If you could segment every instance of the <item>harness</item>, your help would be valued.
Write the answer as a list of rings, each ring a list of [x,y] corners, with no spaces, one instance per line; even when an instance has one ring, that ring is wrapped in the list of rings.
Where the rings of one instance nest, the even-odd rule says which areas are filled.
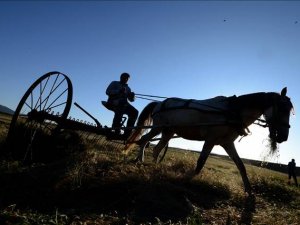
[[[157,107],[156,107],[152,113],[152,117],[153,116],[158,113],[172,110],[185,109],[190,109],[206,113],[213,113],[220,114],[225,116],[225,120],[223,124],[229,124],[235,127],[237,131],[241,136],[245,136],[250,133],[249,129],[243,123],[239,113],[237,109],[233,109],[230,102],[237,98],[236,95],[229,97],[220,96],[213,98],[205,100],[186,99],[174,98],[169,98],[165,100]]]
[[[176,98],[169,98],[160,103],[160,107],[156,109],[153,113],[153,115],[159,112],[170,110],[183,109],[192,109],[203,112],[217,112],[215,113],[221,112],[223,115],[227,110],[229,113],[229,100],[231,97],[218,96],[218,97],[213,98],[205,100],[186,99]]]

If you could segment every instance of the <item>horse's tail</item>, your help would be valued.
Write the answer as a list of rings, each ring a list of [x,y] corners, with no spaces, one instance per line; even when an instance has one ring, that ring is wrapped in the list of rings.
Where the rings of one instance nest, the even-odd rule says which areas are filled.
[[[151,125],[153,120],[151,116],[154,108],[159,102],[151,102],[143,109],[138,118],[137,125],[137,127],[129,137],[127,140],[127,144],[125,146],[124,151],[128,152],[132,149],[136,142],[136,141],[140,139],[145,129],[143,127]]]

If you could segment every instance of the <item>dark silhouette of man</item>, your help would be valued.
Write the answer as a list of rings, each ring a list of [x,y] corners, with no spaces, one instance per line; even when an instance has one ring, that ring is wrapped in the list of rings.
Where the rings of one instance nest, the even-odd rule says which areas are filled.
[[[289,180],[288,183],[290,184],[291,177],[293,177],[294,181],[296,186],[298,186],[298,184],[296,174],[296,166],[295,159],[292,159],[288,164],[288,176]]]
[[[108,95],[108,99],[107,103],[115,113],[112,125],[113,128],[117,128],[121,126],[122,118],[123,114],[128,115],[128,119],[126,127],[133,127],[136,121],[138,114],[138,110],[131,105],[128,101],[133,102],[135,99],[135,94],[131,90],[127,83],[130,77],[131,76],[127,73],[122,73],[120,77],[120,81],[112,81],[109,85],[106,90],[106,94]],[[130,136],[131,130],[129,129],[125,129],[124,134],[124,138],[126,138]],[[120,133],[120,129],[115,129],[115,134],[119,135]]]

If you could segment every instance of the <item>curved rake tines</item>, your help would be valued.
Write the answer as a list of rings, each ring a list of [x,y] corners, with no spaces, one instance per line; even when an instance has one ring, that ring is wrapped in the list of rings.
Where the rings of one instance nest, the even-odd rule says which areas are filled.
[[[26,92],[19,103],[13,116],[8,133],[7,140],[12,158],[28,161],[32,161],[35,155],[39,155],[37,151],[33,151],[33,148],[43,148],[43,146],[34,146],[37,138],[43,136],[51,134],[53,130],[59,128],[59,124],[53,121],[38,121],[28,116],[31,111],[42,111],[60,116],[62,118],[67,118],[72,102],[73,88],[70,80],[66,75],[59,72],[49,72],[34,82]]]

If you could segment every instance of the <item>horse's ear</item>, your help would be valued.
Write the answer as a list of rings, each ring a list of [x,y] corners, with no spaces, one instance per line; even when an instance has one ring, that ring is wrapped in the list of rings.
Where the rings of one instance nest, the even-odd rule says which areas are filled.
[[[286,87],[282,89],[281,94],[282,97],[286,96],[287,92],[287,87]]]

